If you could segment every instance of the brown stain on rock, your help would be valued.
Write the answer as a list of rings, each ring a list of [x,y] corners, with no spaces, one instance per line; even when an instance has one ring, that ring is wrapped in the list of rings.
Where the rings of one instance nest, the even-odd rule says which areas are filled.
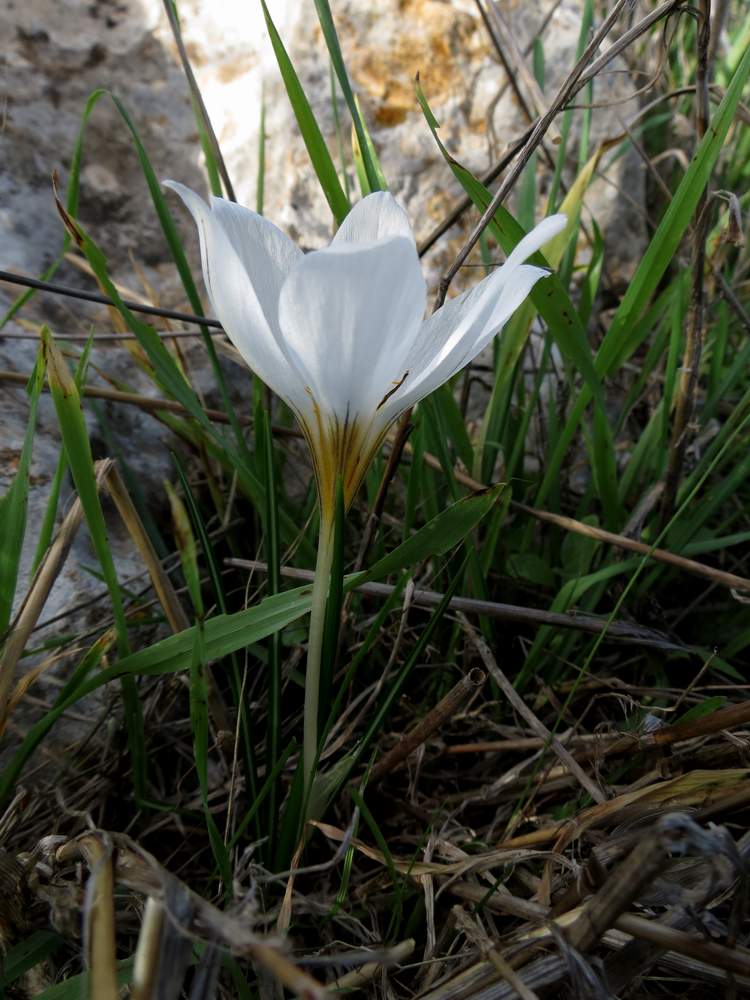
[[[438,107],[455,93],[460,93],[465,85],[465,68],[468,62],[477,65],[489,52],[489,45],[475,18],[440,0],[394,0],[389,17],[381,10],[381,16],[367,25],[370,30],[363,32],[361,22],[356,26],[344,15],[338,22],[349,70],[361,94],[374,105],[372,112],[376,121],[382,126],[394,126],[402,123],[409,113],[419,113],[414,90],[414,76],[419,72],[431,103]]]

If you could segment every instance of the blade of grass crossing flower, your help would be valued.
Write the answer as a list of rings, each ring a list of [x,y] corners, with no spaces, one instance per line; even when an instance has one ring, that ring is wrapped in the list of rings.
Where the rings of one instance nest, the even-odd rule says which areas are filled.
[[[347,200],[350,200],[350,196],[349,178],[346,161],[344,141],[341,117],[339,111],[337,95],[336,76],[332,61],[329,58],[329,70],[332,112],[335,126],[337,144],[340,161],[340,171],[341,179]]]
[[[264,88],[261,84],[260,107],[260,115],[258,135],[258,164],[256,178],[256,212],[260,215],[264,215],[265,185],[265,175],[266,165],[265,160],[266,138],[265,122],[266,118],[265,95]]]
[[[15,475],[7,492],[0,499],[0,642],[4,636],[10,622],[13,600],[15,595],[26,528],[30,468],[37,417],[38,404],[45,375],[45,364],[43,352],[40,348],[27,388],[29,399],[29,411],[24,439]]]
[[[121,658],[127,656],[130,650],[123,604],[98,492],[90,444],[77,387],[48,329],[43,327],[42,340],[48,375],[48,383],[55,407],[66,453],[77,492],[81,502],[93,545],[100,563],[110,596],[117,637],[118,652]],[[123,701],[132,762],[134,786],[138,798],[144,798],[146,784],[145,741],[141,708],[133,676],[122,676]]]
[[[351,116],[364,166],[364,170],[370,192],[387,189],[383,185],[382,173],[372,155],[372,151],[365,125],[350,84],[333,18],[328,0],[314,0],[319,21],[331,60]]]
[[[308,152],[312,165],[335,220],[339,225],[346,216],[350,207],[348,199],[342,188],[336,169],[312,110],[289,57],[272,19],[265,0],[260,0],[266,24],[279,68],[300,132]]]

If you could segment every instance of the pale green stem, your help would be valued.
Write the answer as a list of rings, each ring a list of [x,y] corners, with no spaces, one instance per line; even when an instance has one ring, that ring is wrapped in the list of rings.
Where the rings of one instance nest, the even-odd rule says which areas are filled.
[[[309,796],[317,754],[319,697],[322,645],[324,636],[325,616],[334,546],[334,520],[332,516],[321,513],[321,518],[315,574],[312,591],[306,674],[303,725],[303,766],[306,794]]]

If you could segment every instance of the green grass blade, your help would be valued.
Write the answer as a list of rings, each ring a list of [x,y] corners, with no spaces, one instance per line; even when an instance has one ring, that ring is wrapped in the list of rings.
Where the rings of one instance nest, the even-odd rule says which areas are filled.
[[[382,173],[373,154],[373,148],[351,86],[342,53],[332,14],[328,0],[314,0],[319,21],[332,63],[351,116],[363,165],[369,191],[384,190]]]
[[[48,329],[44,327],[42,331],[42,343],[47,366],[49,387],[55,407],[68,461],[92,540],[110,596],[120,656],[126,657],[130,650],[127,628],[121,593],[108,538],[97,486],[93,458],[78,389]],[[122,685],[125,714],[132,760],[134,785],[138,798],[144,798],[146,778],[145,742],[141,709],[133,677],[123,677]]]
[[[255,410],[256,451],[259,456],[258,466],[263,473],[266,501],[262,514],[265,555],[268,569],[267,574],[268,594],[273,595],[281,592],[281,549],[279,533],[277,495],[277,480],[274,445],[269,416],[262,402],[262,394],[258,392]],[[266,741],[266,769],[270,770],[274,768],[281,752],[283,711],[281,698],[282,682],[282,660],[281,635],[278,631],[269,636],[267,668],[268,714]],[[271,857],[275,850],[276,828],[280,791],[278,781],[271,788],[268,803],[267,828],[270,832],[268,852]]]
[[[338,174],[308,100],[272,19],[265,0],[261,0],[264,17],[279,68],[298,126],[323,192],[336,222],[339,226],[348,213],[350,206],[348,199],[341,186]]]
[[[11,985],[24,974],[42,962],[50,958],[57,951],[63,943],[63,939],[57,932],[48,930],[37,930],[24,940],[10,947],[4,957],[2,972],[0,976],[0,990],[4,990]]]
[[[674,256],[696,209],[701,193],[720,154],[750,72],[750,47],[745,52],[719,106],[712,118],[710,127],[701,141],[619,305],[595,359],[595,364],[599,377],[611,375],[639,346],[632,333]],[[583,387],[552,453],[549,457],[545,474],[536,496],[536,503],[541,506],[558,479],[565,455],[591,398],[589,385]],[[643,336],[650,332],[644,328]]]
[[[13,601],[17,585],[23,542],[25,537],[28,502],[29,476],[39,400],[45,375],[44,353],[40,349],[27,389],[29,396],[29,412],[24,441],[18,461],[17,471],[8,490],[0,500],[0,639],[4,636],[10,622]]]

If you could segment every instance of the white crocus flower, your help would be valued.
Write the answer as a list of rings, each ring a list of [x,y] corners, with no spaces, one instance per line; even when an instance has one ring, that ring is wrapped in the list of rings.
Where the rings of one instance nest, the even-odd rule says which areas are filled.
[[[310,779],[317,749],[317,711],[319,658],[331,556],[331,536],[337,481],[341,476],[346,506],[350,505],[374,454],[394,420],[471,362],[492,340],[547,270],[523,262],[565,227],[565,215],[549,216],[520,241],[506,261],[469,291],[451,299],[425,320],[426,288],[409,219],[391,195],[380,191],[364,198],[351,210],[328,247],[305,254],[269,220],[242,206],[212,196],[210,206],[192,190],[173,181],[166,181],[191,211],[199,231],[203,273],[213,312],[250,368],[294,411],[307,440],[314,460],[321,510],[321,534],[309,639],[305,715],[305,772]]]
[[[193,191],[173,181],[164,182],[182,197],[199,230],[203,272],[213,312],[250,368],[293,410],[309,443],[316,469],[322,512],[328,516],[334,501],[336,478],[341,475],[348,507],[387,429],[399,415],[456,374],[488,345],[546,270],[523,262],[565,227],[565,215],[550,216],[523,238],[505,263],[468,292],[449,300],[425,321],[426,288],[409,219],[391,195],[382,191],[365,197],[349,213],[328,247],[305,254],[275,225],[251,210],[213,196],[209,205]]]

